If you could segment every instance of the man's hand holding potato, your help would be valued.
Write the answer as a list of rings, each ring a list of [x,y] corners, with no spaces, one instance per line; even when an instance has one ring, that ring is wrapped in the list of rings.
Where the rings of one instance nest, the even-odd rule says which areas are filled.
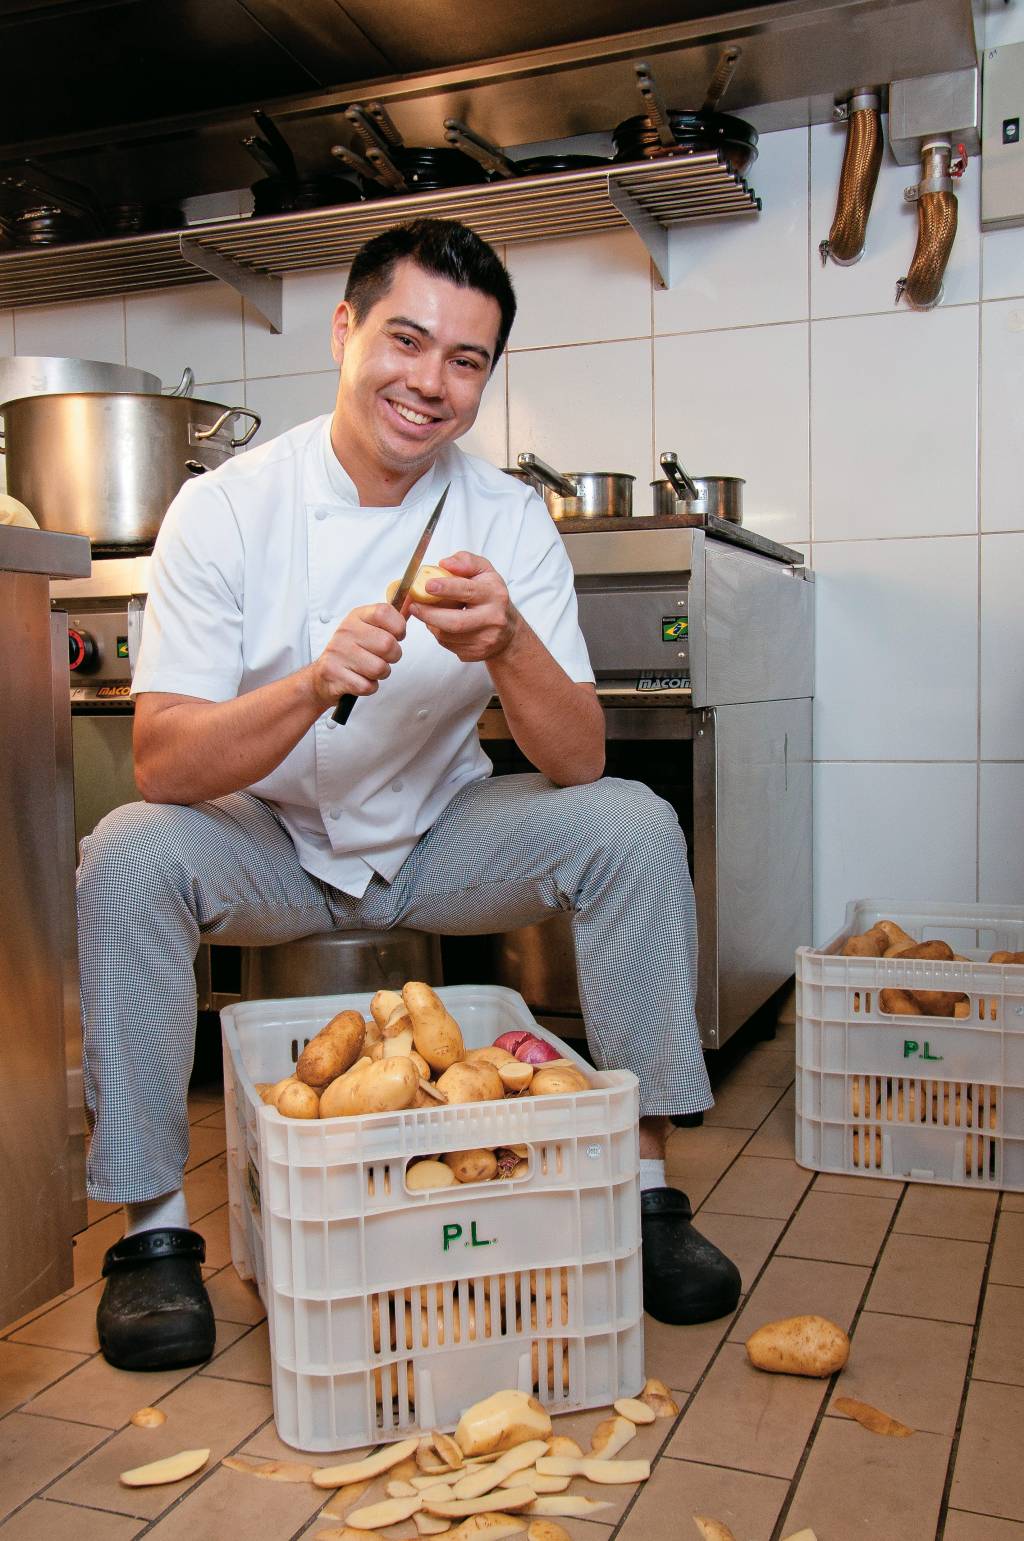
[[[440,644],[464,662],[490,661],[506,651],[519,629],[520,617],[512,603],[503,579],[485,558],[464,550],[443,559],[425,580],[424,594],[431,596],[426,604],[413,599],[407,612],[422,622]]]

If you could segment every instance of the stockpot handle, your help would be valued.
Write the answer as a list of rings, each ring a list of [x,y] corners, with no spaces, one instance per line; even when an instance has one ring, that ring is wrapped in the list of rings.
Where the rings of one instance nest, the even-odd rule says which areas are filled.
[[[679,463],[677,455],[673,452],[663,452],[659,458],[660,464],[674,488],[679,499],[685,501],[698,501],[701,495],[700,490]]]
[[[537,479],[558,495],[567,499],[580,496],[578,485],[573,479],[555,470],[531,452],[521,452],[517,458],[518,467]]]
[[[230,442],[232,448],[242,447],[250,441],[261,425],[261,417],[250,409],[242,407],[231,407],[226,409],[209,428],[194,428],[192,436],[196,442],[207,440],[216,434],[227,420],[236,416],[252,418],[252,424],[241,438],[232,438]]]
[[[191,398],[195,383],[195,376],[190,366],[185,366],[180,380],[176,386],[166,392],[169,398]]]

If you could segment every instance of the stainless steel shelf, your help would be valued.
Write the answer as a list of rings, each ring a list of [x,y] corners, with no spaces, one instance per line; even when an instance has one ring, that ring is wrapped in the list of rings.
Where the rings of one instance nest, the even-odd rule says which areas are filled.
[[[754,192],[714,153],[543,176],[267,217],[237,220],[185,230],[0,254],[0,309],[50,304],[209,281],[210,273],[232,284],[280,331],[280,276],[288,271],[346,264],[365,240],[404,219],[419,216],[458,218],[495,243],[552,238],[632,226],[647,246],[664,285],[672,286],[668,230],[686,222],[757,214],[761,204]]]

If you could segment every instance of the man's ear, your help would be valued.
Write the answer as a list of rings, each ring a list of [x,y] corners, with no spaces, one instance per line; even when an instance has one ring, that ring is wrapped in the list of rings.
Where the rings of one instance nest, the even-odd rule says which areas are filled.
[[[341,365],[346,340],[354,324],[354,319],[351,306],[344,299],[337,306],[333,315],[331,327],[331,346],[332,356],[337,365]]]

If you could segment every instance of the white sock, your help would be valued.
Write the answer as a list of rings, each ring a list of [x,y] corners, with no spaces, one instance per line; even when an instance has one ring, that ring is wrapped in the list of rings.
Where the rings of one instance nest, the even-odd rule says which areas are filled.
[[[641,1192],[655,1188],[667,1187],[664,1160],[641,1158],[639,1163],[640,1185]]]
[[[126,1205],[126,1224],[125,1235],[129,1236],[143,1231],[168,1228],[189,1229],[188,1209],[183,1191],[179,1189],[151,1201]]]

